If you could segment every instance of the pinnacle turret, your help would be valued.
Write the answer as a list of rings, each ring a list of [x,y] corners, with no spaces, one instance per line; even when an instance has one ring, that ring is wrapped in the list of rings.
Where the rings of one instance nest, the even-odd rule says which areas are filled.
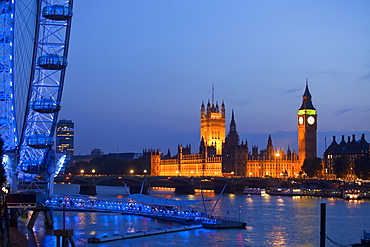
[[[230,126],[230,132],[236,132],[236,125],[234,117],[234,110],[232,110],[232,116]]]

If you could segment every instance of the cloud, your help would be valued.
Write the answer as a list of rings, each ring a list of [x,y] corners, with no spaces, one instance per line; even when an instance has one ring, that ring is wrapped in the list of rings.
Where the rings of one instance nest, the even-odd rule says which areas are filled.
[[[286,95],[295,94],[299,92],[302,92],[302,87],[298,87],[300,88],[283,89],[279,88],[281,89],[276,89],[276,91],[280,94],[284,96]]]
[[[229,102],[231,105],[238,106],[246,106],[250,104],[251,103],[250,101],[242,100],[229,100]]]
[[[357,77],[357,81],[361,81],[366,80],[366,81],[370,80],[370,72],[366,74],[358,78]]]
[[[356,108],[353,107],[351,108],[342,109],[337,111],[336,111],[335,115],[337,115],[337,116],[351,111]]]
[[[310,75],[326,76],[334,78],[340,78],[344,77],[345,73],[340,71],[328,70],[323,70],[321,71],[308,71],[306,72]],[[310,79],[309,77],[308,79]]]

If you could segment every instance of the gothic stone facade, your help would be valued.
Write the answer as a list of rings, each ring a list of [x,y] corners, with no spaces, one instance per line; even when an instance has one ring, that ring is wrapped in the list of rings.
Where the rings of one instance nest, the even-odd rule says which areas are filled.
[[[349,135],[346,142],[345,137],[346,136],[342,135],[342,139],[340,143],[337,143],[335,135],[331,143],[324,153],[324,160],[325,172],[329,178],[335,178],[333,166],[336,159],[341,157],[343,155],[347,155],[350,161],[351,171],[353,171],[355,160],[359,159],[364,156],[370,155],[370,145],[365,138],[365,134],[362,134],[361,138],[358,141],[353,133],[352,138]],[[353,173],[349,175],[348,179],[352,179],[355,177]]]
[[[303,160],[299,158],[295,151],[292,152],[289,148],[285,151],[273,147],[271,135],[268,138],[266,149],[258,150],[258,146],[253,146],[251,152],[249,152],[247,141],[240,141],[237,131],[233,111],[228,135],[225,136],[226,131],[225,124],[225,105],[223,102],[220,108],[216,102],[216,104],[208,102],[207,107],[202,102],[201,109],[201,121],[200,132],[201,136],[199,153],[192,155],[190,145],[183,147],[179,144],[176,156],[171,156],[169,151],[167,155],[162,154],[160,150],[144,150],[143,154],[144,164],[153,176],[232,176],[263,177],[267,176],[279,178],[296,177],[300,175]],[[298,112],[298,120],[299,150],[306,159],[316,155],[316,140],[317,118],[316,111],[313,107],[307,83],[303,99],[302,105]]]

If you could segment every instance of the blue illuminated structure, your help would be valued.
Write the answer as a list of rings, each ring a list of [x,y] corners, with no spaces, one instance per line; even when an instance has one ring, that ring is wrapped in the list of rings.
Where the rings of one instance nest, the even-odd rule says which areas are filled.
[[[14,95],[13,58],[14,51],[13,47],[14,33],[14,1],[2,1],[0,4],[0,76],[0,131],[1,137],[4,141],[4,150],[10,150],[15,148],[18,144],[18,140],[16,132],[16,127],[14,103]]]
[[[241,219],[231,218],[228,214],[228,218],[211,216],[206,214],[205,212],[198,212],[194,206],[196,204],[201,201],[181,200],[172,200],[142,195],[143,194],[134,194],[123,200],[98,199],[93,197],[79,197],[70,195],[66,196],[57,195],[52,197],[45,202],[48,206],[61,208],[62,207],[76,210],[92,210],[123,213],[159,219],[176,222],[184,224],[196,224],[201,225],[205,228],[215,229],[228,228],[245,228],[247,223],[239,220]]]
[[[50,98],[49,99],[45,98],[39,98],[41,99],[37,99],[30,103],[30,108],[35,111],[41,113],[53,113],[58,112],[61,108],[60,102],[57,101]]]
[[[52,185],[54,175],[60,170],[64,157],[57,158],[52,148],[54,143],[54,136],[58,114],[61,108],[61,100],[66,69],[72,16],[73,0],[6,0],[0,2],[0,133],[4,143],[5,155],[3,161],[11,188],[13,192],[25,190],[20,184],[35,184],[39,183]],[[43,194],[49,194],[49,189],[44,186],[38,186],[44,188]]]

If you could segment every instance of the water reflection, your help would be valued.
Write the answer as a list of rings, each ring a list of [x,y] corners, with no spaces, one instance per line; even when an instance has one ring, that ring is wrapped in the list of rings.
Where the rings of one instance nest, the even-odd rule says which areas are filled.
[[[285,238],[287,234],[286,229],[285,227],[274,226],[271,232],[267,233],[267,241],[266,241],[269,245],[270,246],[286,246],[286,240]]]
[[[279,202],[283,202],[284,201],[283,198],[279,197],[277,197],[276,201]]]
[[[97,223],[97,219],[96,215],[97,217],[96,213],[91,213],[90,216],[91,220],[91,224],[96,224]]]
[[[265,196],[262,197],[262,198],[264,202],[270,202],[271,198],[271,196],[269,195]]]
[[[351,201],[347,201],[346,206],[349,208],[360,208],[362,203],[366,202],[363,200],[349,200]]]
[[[319,246],[320,203],[325,202],[327,206],[327,233],[330,238],[345,245],[353,244],[359,241],[363,229],[369,229],[370,209],[370,201],[351,202],[340,199],[320,198],[302,198],[250,195],[225,195],[220,197],[219,205],[215,209],[215,215],[227,215],[228,210],[230,216],[234,214],[247,222],[247,229],[215,230],[199,229],[184,232],[153,236],[100,244],[99,247],[131,246],[144,246],[148,247],[157,246],[241,246],[306,246],[310,247]],[[149,230],[155,228],[176,226],[175,224],[137,216],[101,213],[66,212],[67,219],[66,226],[75,230],[75,236],[82,241],[75,240],[77,246],[92,247],[98,247],[92,244],[86,244],[87,239],[92,235],[121,233],[131,231]],[[42,216],[37,221],[34,228],[35,236],[28,231],[27,235],[29,239],[35,238],[39,247],[56,247],[56,238],[44,228]],[[54,212],[55,229],[59,229],[63,226],[62,212]],[[208,210],[213,207],[218,195],[207,193],[206,197]],[[202,200],[200,193],[195,195],[173,196],[172,198],[191,200]],[[196,204],[197,210],[203,211],[203,202]],[[238,206],[242,206],[240,216],[238,212]],[[112,190],[111,194],[119,194]]]
[[[253,203],[253,198],[249,196],[246,198],[246,202],[249,203]]]
[[[236,199],[236,195],[234,194],[229,194],[228,197],[231,203],[234,203]]]
[[[237,233],[236,236],[237,245],[240,246],[242,246],[243,245],[245,241],[244,235],[241,231]]]

